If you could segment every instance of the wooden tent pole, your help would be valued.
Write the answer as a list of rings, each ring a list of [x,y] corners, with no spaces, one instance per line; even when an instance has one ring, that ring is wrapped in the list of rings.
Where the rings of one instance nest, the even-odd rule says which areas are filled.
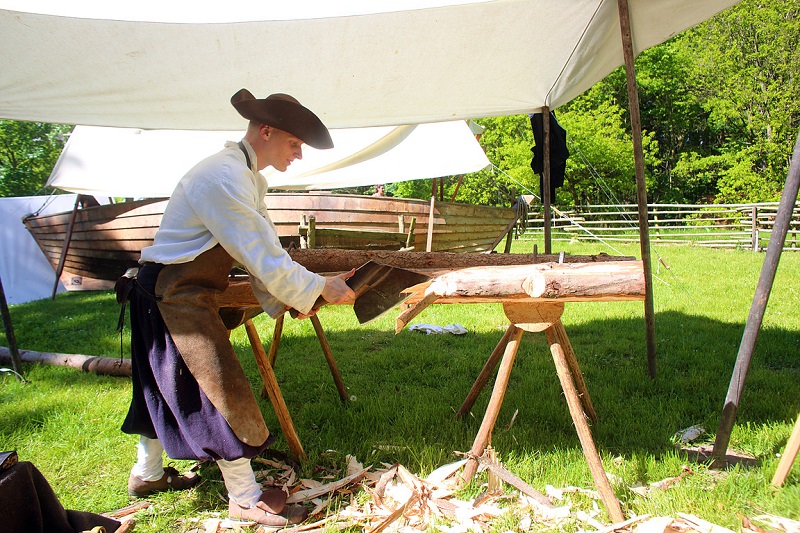
[[[713,461],[712,466],[719,467],[723,465],[750,361],[753,353],[775,276],[779,261],[791,221],[800,186],[800,134],[798,134],[786,182],[784,187],[761,272],[744,331],[725,401],[712,455]]]
[[[551,157],[550,150],[550,110],[548,105],[541,108],[543,124],[543,145],[542,150],[543,158],[542,191],[542,196],[544,223],[544,245],[546,254],[551,254],[551,227],[552,223],[551,216],[551,190],[550,186],[551,178],[551,166],[550,161]]]
[[[22,361],[18,349],[9,311],[5,294],[2,283],[2,279],[0,277],[0,312],[5,329],[6,336],[9,347],[9,351],[11,356],[12,368],[19,376],[23,375]]]
[[[648,366],[648,373],[651,378],[656,378],[656,344],[653,289],[648,216],[646,184],[645,180],[641,122],[630,21],[627,0],[618,0],[619,15],[628,91],[631,120],[632,139],[634,148],[635,170],[637,189],[637,194],[640,247],[645,277],[645,310],[646,342]]]
[[[456,197],[459,189],[462,183],[464,176],[462,173],[460,176],[459,174],[458,180],[455,187],[450,199],[450,202],[455,202]]]
[[[62,246],[61,254],[55,275],[55,280],[51,297],[51,299],[55,299],[61,274],[62,274],[74,227],[74,225],[78,209],[80,203],[81,195],[79,194],[76,199],[67,231],[64,242]]]
[[[427,233],[426,252],[432,252],[433,229],[435,206],[435,201],[436,199],[435,194],[431,197],[429,212]]]

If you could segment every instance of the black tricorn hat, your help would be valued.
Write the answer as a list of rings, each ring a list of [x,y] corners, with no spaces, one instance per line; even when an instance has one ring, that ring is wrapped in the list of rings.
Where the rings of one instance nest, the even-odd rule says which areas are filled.
[[[279,93],[271,95],[263,99],[256,99],[251,92],[243,88],[236,92],[231,98],[231,104],[246,119],[275,127],[285,131],[297,137],[310,146],[319,149],[333,148],[333,142],[327,128],[314,113],[302,105],[294,98],[288,95]]]

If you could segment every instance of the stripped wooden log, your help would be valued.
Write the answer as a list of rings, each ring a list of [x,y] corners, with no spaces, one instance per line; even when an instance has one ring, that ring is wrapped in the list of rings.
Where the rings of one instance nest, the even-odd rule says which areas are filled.
[[[436,303],[468,303],[518,301],[558,301],[562,302],[634,300],[643,300],[645,296],[643,267],[641,261],[617,261],[600,263],[552,263],[529,265],[487,266],[462,269],[440,275],[427,283],[418,285],[407,290],[412,294],[406,302],[411,306],[431,294],[436,294]]]
[[[25,350],[19,350],[21,360],[26,363],[42,363],[75,368],[83,371],[106,375],[125,377],[131,376],[131,364],[130,359],[113,358],[72,354],[50,353]],[[0,363],[11,362],[11,355],[9,349],[5,347],[0,347]]]

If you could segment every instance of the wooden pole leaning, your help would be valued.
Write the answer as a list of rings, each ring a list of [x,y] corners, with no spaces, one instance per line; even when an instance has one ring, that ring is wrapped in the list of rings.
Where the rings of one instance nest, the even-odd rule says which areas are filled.
[[[798,134],[791,161],[766,253],[738,352],[725,400],[712,454],[712,467],[719,468],[724,466],[728,446],[738,409],[751,359],[755,349],[757,339],[764,317],[785,241],[791,223],[792,215],[800,189],[800,134]]]
[[[646,340],[648,375],[652,378],[656,378],[656,347],[654,297],[652,277],[648,215],[640,110],[637,83],[634,62],[633,41],[628,4],[628,0],[618,0],[618,6],[623,53],[625,65],[631,120],[631,130],[634,152],[637,195],[640,249],[645,278],[645,312]]]
[[[20,356],[8,306],[7,301],[2,283],[2,279],[0,279],[0,313],[5,330],[7,341],[9,345],[9,351],[13,369],[21,378],[24,372],[22,365],[22,360]]]
[[[65,237],[65,241],[63,243],[58,265],[55,274],[55,279],[51,299],[55,299],[57,293],[60,277],[63,271],[72,236],[80,202],[81,195],[77,195]]]
[[[269,362],[256,328],[251,319],[247,319],[244,323],[249,340],[264,384],[293,458],[298,461],[306,461],[307,458],[284,400],[272,367]]]

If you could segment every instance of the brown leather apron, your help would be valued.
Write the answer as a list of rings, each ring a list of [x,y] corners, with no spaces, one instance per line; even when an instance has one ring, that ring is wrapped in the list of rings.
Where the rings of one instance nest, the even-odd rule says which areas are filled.
[[[163,298],[157,303],[161,314],[171,336],[189,370],[213,405],[223,416],[241,441],[251,446],[260,446],[268,439],[269,433],[249,382],[240,364],[229,340],[229,333],[219,314],[218,295],[227,288],[229,274],[234,259],[218,244],[189,263],[167,265],[160,271],[155,287],[155,293]]]

